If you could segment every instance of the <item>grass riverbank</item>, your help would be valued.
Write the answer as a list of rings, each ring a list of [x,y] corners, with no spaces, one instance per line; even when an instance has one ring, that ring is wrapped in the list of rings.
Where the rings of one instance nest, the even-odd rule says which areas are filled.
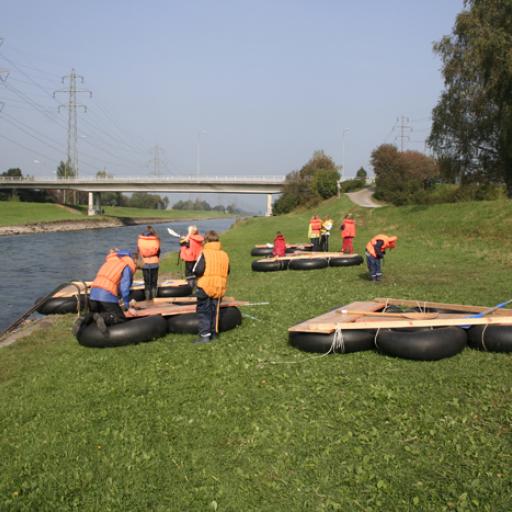
[[[337,222],[350,208],[359,220],[356,247],[361,253],[367,240],[378,231],[399,235],[398,247],[386,257],[383,282],[378,287],[367,281],[364,267],[332,268],[306,272],[251,273],[249,250],[254,244],[272,241],[276,229],[284,232],[289,242],[305,241],[310,212],[242,221],[221,238],[233,261],[229,293],[241,298],[272,304],[243,310],[251,315],[239,329],[223,334],[218,343],[197,347],[190,343],[194,336],[170,336],[152,343],[110,350],[89,350],[79,346],[69,333],[73,318],[62,317],[51,330],[41,332],[2,350],[0,361],[0,424],[4,433],[0,446],[0,510],[39,510],[270,511],[293,510],[440,511],[444,510],[505,511],[512,509],[510,465],[512,410],[510,402],[512,360],[509,355],[481,353],[467,349],[456,357],[429,364],[395,359],[372,352],[316,358],[287,346],[287,327],[343,303],[380,296],[492,305],[510,297],[510,240],[504,237],[512,221],[512,207],[508,201],[467,204],[361,210],[344,199],[325,202],[317,211],[332,214]],[[168,257],[161,270],[175,271],[174,257]],[[340,245],[336,234],[330,247]]]
[[[108,220],[108,218],[151,219],[165,219],[174,220],[220,218],[232,216],[221,212],[211,211],[179,210],[162,210],[120,207],[104,207],[104,215],[87,217],[87,207],[81,206],[76,209],[48,203],[34,203],[10,201],[0,201],[0,226],[16,226],[39,223],[47,223],[63,221],[82,221]]]

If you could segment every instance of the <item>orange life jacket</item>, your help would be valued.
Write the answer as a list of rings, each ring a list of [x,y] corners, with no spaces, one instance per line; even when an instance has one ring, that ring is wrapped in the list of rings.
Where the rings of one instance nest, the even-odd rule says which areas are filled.
[[[107,255],[105,262],[100,268],[91,286],[92,287],[104,289],[113,295],[118,297],[119,291],[119,286],[124,269],[127,265],[134,274],[136,270],[136,265],[132,258],[128,256],[118,256],[115,252]]]
[[[157,236],[153,235],[145,235],[141,234],[138,238],[137,244],[139,253],[143,260],[145,264],[150,264],[159,263],[159,258],[158,254],[160,249],[160,240]]]
[[[356,235],[356,231],[355,220],[353,219],[344,219],[343,222],[343,228],[341,234],[343,238],[351,237],[355,237]]]
[[[205,259],[205,272],[197,281],[197,286],[203,289],[208,296],[214,298],[220,298],[225,295],[227,287],[227,280],[229,268],[229,258],[226,252],[222,250],[220,242],[209,242],[204,245],[202,254]]]
[[[188,240],[186,245],[182,245],[180,251],[180,258],[184,261],[188,262],[197,261],[202,249],[202,245],[204,238],[201,234],[193,234],[188,236]]]
[[[322,227],[322,220],[319,218],[313,218],[310,220],[310,224],[311,232],[316,235],[319,235]]]
[[[381,250],[384,251],[389,248],[395,247],[395,243],[397,239],[396,237],[391,237],[387,235],[382,234],[378,234],[371,239],[366,246],[366,251],[376,259],[377,255],[374,246],[378,240],[382,240],[384,242],[382,246]]]

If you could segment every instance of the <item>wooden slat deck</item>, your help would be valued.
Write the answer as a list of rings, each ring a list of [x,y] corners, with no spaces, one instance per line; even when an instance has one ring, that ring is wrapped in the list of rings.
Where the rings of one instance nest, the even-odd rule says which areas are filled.
[[[433,327],[495,324],[512,325],[512,310],[508,309],[497,310],[486,316],[478,318],[469,318],[468,315],[484,312],[490,308],[485,307],[461,305],[420,301],[404,301],[397,299],[377,298],[372,301],[356,302],[336,308],[324,314],[288,328],[289,332],[312,332],[329,334],[338,329],[352,330],[367,329],[390,328]],[[395,318],[379,315],[379,311],[389,304],[412,307],[417,307],[419,302],[421,306],[447,310],[452,313],[440,313],[436,319],[421,319]],[[350,310],[362,312],[360,315],[350,314]]]
[[[325,259],[337,257],[344,257],[348,258],[353,257],[359,257],[359,254],[343,254],[339,252],[320,252],[296,251],[298,252],[291,253],[281,257],[262,258],[256,261],[274,261],[306,259],[312,259],[321,258]]]

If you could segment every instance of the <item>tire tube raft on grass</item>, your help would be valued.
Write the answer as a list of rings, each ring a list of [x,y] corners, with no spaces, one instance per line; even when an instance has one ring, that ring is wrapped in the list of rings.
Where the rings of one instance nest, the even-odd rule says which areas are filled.
[[[80,344],[87,347],[97,348],[116,347],[152,341],[167,334],[167,320],[163,317],[158,315],[148,317],[132,319],[118,324],[113,325],[108,328],[108,335],[104,335],[93,322],[80,329],[77,335],[77,339]]]
[[[380,329],[376,336],[376,345],[379,350],[386,354],[407,359],[420,360],[438,360],[456,355],[464,349],[467,343],[467,334],[465,330],[459,327],[443,327],[435,329]]]
[[[356,265],[360,265],[364,262],[362,256],[358,255],[352,256],[339,256],[329,258],[329,266],[334,267],[351,266]]]
[[[267,259],[269,260],[262,259],[260,260],[256,260],[252,262],[251,267],[253,271],[264,272],[269,272],[285,270],[289,267],[288,266],[289,260],[275,260]]]
[[[328,334],[320,333],[298,332],[289,332],[289,341],[291,345],[297,348],[308,352],[327,353],[331,350],[331,353],[350,353],[374,349],[374,343],[375,331],[355,330],[347,330],[339,332],[338,338],[333,345],[336,333]]]
[[[198,317],[197,313],[187,313],[187,314],[171,316],[167,318],[167,327],[169,333],[173,333],[198,334]],[[220,309],[219,320],[219,332],[223,332],[234,328],[242,323],[242,316],[240,310],[236,307],[224,307]]]
[[[181,297],[190,296],[192,293],[192,287],[188,284],[184,284],[180,285],[158,286],[157,297]],[[144,301],[144,298],[140,299]]]
[[[37,312],[43,315],[77,313],[79,308],[80,310],[85,307],[86,299],[85,295],[81,294],[80,296],[62,297],[51,297],[40,306],[37,310]]]
[[[288,268],[292,270],[307,270],[320,269],[328,267],[328,260],[325,258],[302,258],[290,260]]]
[[[512,326],[494,325],[489,325],[485,326],[481,325],[474,325],[468,331],[468,345],[474,349],[483,351],[508,353],[512,352]]]
[[[253,247],[251,251],[251,256],[265,256],[272,255],[273,249],[273,247]]]

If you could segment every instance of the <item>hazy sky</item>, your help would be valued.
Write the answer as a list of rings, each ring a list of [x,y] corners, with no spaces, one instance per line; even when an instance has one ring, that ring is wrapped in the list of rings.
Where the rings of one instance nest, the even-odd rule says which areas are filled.
[[[195,174],[198,166],[202,175],[282,175],[299,168],[320,148],[345,167],[344,178],[352,177],[361,165],[369,170],[370,151],[383,142],[399,143],[398,116],[410,118],[407,148],[422,150],[429,132],[431,111],[442,89],[439,58],[432,53],[432,42],[451,32],[457,13],[463,9],[463,0],[260,0],[256,1],[90,0],[86,2],[51,0],[3,0],[0,21],[0,70],[9,69],[9,77],[0,83],[0,101],[4,103],[0,118],[0,172],[14,166],[36,176],[52,176],[59,161],[66,158],[67,110],[57,113],[58,104],[67,102],[65,93],[52,98],[52,92],[67,87],[60,79],[74,68],[85,80],[79,87],[93,91],[92,100],[85,94],[77,95],[88,111],[78,113],[80,175],[91,176],[104,167],[115,175],[147,176],[153,169],[154,145],[160,146],[161,172],[166,175]],[[263,208],[263,197],[247,201]],[[204,196],[214,204],[218,197]]]

